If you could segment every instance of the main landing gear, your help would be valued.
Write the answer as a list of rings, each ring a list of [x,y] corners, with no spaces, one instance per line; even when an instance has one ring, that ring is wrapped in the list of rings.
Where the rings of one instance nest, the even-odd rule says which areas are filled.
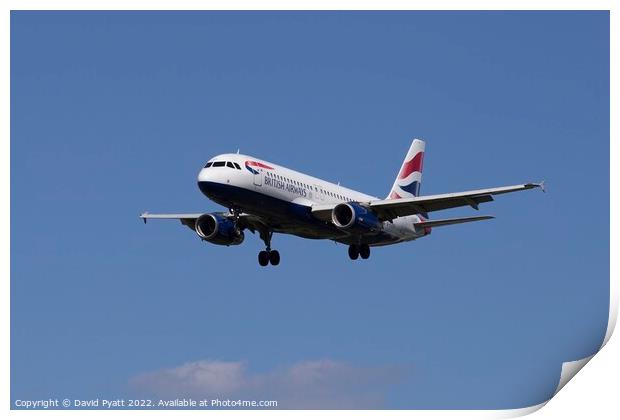
[[[272,250],[270,246],[271,244],[272,232],[261,232],[260,235],[261,239],[265,242],[266,250],[260,251],[258,255],[258,261],[260,266],[266,266],[270,263],[276,267],[280,262],[280,253],[276,250]]]
[[[363,259],[368,259],[370,255],[370,248],[368,244],[362,244],[358,245],[354,244],[350,244],[348,250],[348,254],[351,260],[356,260],[359,256]]]
[[[280,253],[276,250],[271,250],[267,249],[259,252],[258,257],[258,261],[260,266],[266,266],[270,263],[275,266],[279,264],[280,260]]]

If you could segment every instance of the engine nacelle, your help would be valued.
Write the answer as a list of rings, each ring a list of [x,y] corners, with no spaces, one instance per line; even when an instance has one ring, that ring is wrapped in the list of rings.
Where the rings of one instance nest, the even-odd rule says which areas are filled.
[[[366,208],[356,203],[341,203],[336,205],[332,211],[332,221],[334,225],[343,230],[360,232],[361,233],[375,232],[381,230],[382,224],[378,219],[375,214]]]
[[[204,214],[196,219],[194,228],[197,234],[203,239],[212,243],[220,245],[238,245],[242,243],[244,239],[244,235],[242,231],[236,228],[233,221],[218,214]]]

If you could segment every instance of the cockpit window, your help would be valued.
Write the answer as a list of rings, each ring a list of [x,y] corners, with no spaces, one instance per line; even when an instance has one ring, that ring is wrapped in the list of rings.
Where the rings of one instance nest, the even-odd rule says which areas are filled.
[[[233,162],[233,163],[236,168],[236,169],[241,170],[241,168],[239,164],[235,162]]]
[[[208,168],[212,166],[213,164],[213,162],[207,162],[205,166],[205,168]]]
[[[234,170],[234,164],[233,166],[232,162],[226,162],[226,166],[230,168],[233,168]]]
[[[216,161],[218,162],[214,162],[212,166],[215,167],[223,167],[225,166],[225,162],[223,161]]]

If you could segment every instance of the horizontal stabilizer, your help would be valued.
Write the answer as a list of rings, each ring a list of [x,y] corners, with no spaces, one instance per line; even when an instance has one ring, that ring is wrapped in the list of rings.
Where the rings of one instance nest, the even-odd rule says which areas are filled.
[[[416,223],[413,225],[417,228],[429,228],[464,223],[492,219],[495,217],[493,216],[472,216],[474,217],[453,218],[449,219],[427,220],[423,222]]]

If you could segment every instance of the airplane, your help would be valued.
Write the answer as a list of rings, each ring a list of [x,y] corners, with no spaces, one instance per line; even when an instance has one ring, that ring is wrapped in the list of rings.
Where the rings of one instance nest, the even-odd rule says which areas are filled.
[[[545,191],[544,182],[474,190],[462,192],[422,196],[420,191],[426,142],[416,138],[412,142],[389,193],[383,200],[252,156],[237,153],[223,154],[212,157],[199,172],[197,178],[198,188],[206,197],[227,208],[228,212],[156,214],[146,212],[140,215],[145,224],[148,219],[176,219],[194,231],[204,241],[219,245],[240,245],[244,240],[244,230],[259,234],[266,247],[258,253],[259,266],[276,265],[280,263],[280,252],[270,247],[273,233],[290,234],[309,239],[326,239],[347,245],[349,258],[353,260],[370,258],[370,248],[415,240],[429,235],[434,227],[493,219],[490,215],[430,220],[428,213],[467,205],[478,211],[479,204],[494,201],[493,196],[517,191],[539,188]]]

